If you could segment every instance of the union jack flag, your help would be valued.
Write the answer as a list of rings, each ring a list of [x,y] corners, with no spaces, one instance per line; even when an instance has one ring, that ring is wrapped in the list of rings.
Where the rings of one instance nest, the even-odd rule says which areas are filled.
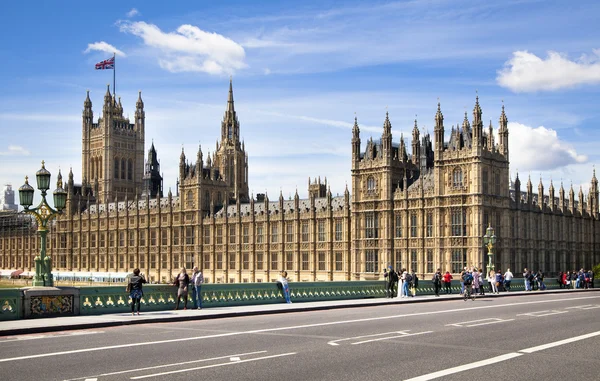
[[[110,69],[114,69],[115,62],[115,58],[113,57],[95,64],[95,69],[98,70]]]

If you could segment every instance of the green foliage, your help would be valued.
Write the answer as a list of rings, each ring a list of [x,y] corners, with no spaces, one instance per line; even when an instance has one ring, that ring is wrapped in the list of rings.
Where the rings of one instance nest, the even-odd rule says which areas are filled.
[[[593,270],[594,278],[595,280],[600,278],[600,264],[594,266],[592,270]]]

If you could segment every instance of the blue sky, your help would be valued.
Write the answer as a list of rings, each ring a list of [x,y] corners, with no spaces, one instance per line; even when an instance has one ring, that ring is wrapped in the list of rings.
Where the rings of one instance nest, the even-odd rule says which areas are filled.
[[[380,137],[387,106],[395,143],[403,132],[408,139],[416,115],[420,128],[431,131],[438,98],[444,114],[447,136],[453,124],[461,123],[466,109],[470,119],[477,90],[487,127],[490,119],[496,129],[503,100],[509,120],[511,173],[519,172],[522,180],[530,175],[536,189],[541,176],[547,190],[551,177],[557,189],[561,178],[567,186],[588,188],[594,163],[598,162],[600,79],[600,29],[597,25],[600,3],[593,1],[453,1],[435,0],[387,2],[371,1],[265,2],[163,2],[60,2],[60,6],[48,2],[4,4],[0,22],[0,54],[4,67],[0,74],[0,182],[21,186],[25,175],[33,176],[43,158],[56,180],[59,165],[65,175],[72,166],[76,183],[81,181],[81,112],[86,90],[90,90],[95,118],[100,114],[106,85],[112,82],[112,71],[94,71],[94,64],[117,52],[117,95],[121,97],[125,112],[133,116],[138,89],[142,91],[146,112],[146,147],[154,140],[164,175],[165,189],[175,189],[179,154],[183,145],[188,158],[194,158],[199,144],[212,154],[225,110],[229,75],[233,76],[235,101],[250,162],[250,187],[253,193],[266,192],[274,199],[281,190],[286,198],[296,190],[305,198],[308,177],[327,177],[333,194],[342,193],[350,178],[351,128],[356,111],[364,144],[369,136]]]

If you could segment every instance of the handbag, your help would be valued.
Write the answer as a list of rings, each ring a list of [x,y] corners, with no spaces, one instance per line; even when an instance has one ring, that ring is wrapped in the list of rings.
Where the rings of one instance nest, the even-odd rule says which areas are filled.
[[[126,287],[126,292],[130,293],[132,289],[132,285],[131,281],[129,281]]]

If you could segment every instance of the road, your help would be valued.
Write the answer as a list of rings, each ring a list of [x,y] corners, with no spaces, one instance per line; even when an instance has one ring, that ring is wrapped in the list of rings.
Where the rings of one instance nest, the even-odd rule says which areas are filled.
[[[480,298],[474,301],[449,300],[432,303],[393,305],[173,323],[160,323],[0,338],[0,376],[2,380],[241,380],[427,380],[441,377],[445,380],[599,380],[600,372],[600,296],[596,293],[579,293],[569,295],[543,294],[502,298]]]

